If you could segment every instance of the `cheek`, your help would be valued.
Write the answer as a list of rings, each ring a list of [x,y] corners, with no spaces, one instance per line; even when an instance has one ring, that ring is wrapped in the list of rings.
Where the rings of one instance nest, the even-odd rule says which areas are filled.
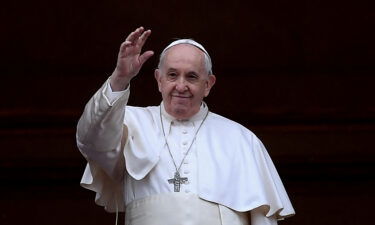
[[[165,84],[161,87],[161,91],[164,96],[167,97],[170,95],[173,90],[173,86],[171,85]]]
[[[162,81],[158,80],[157,85],[158,85],[158,89],[160,93],[164,93],[163,92],[164,85]]]
[[[207,85],[201,85],[199,88],[199,96],[204,97],[206,97],[208,95],[209,91],[206,86]]]

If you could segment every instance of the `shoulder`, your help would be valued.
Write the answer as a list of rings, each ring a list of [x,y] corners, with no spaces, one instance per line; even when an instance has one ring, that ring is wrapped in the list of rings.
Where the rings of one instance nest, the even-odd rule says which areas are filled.
[[[245,132],[249,132],[253,133],[251,131],[241,124],[237,122],[225,117],[215,113],[211,112],[210,113],[208,118],[210,123],[211,123],[215,126],[217,126],[221,128],[226,128],[241,131]]]
[[[220,133],[228,137],[237,137],[235,138],[241,137],[245,137],[253,139],[258,139],[254,133],[250,130],[241,124],[228,118],[212,112],[210,112],[207,123],[208,122],[211,128],[212,127],[213,127],[215,131]]]
[[[135,123],[133,122],[139,123],[149,121],[153,121],[153,122],[159,118],[159,106],[137,107],[139,106],[126,106],[125,111],[125,122],[128,123]]]
[[[250,130],[244,126],[239,123],[227,118],[220,115],[214,113],[210,113],[210,115],[207,119],[207,124],[206,129],[204,129],[206,141],[212,146],[216,144],[214,148],[220,149],[220,153],[218,152],[217,154],[221,154],[227,157],[242,157],[246,156],[252,158],[256,158],[263,154],[265,150],[265,148],[261,140]]]

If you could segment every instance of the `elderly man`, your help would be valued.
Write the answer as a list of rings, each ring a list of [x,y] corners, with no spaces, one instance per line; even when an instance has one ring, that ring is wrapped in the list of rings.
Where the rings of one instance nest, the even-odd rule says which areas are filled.
[[[141,50],[151,32],[140,27],[130,34],[120,48],[116,69],[102,87],[91,99],[86,106],[77,128],[77,144],[88,163],[81,182],[82,186],[96,192],[96,203],[103,206],[108,212],[125,211],[125,225],[132,225],[264,225],[277,224],[277,220],[293,215],[294,211],[273,163],[259,139],[249,130],[237,123],[209,111],[208,106],[203,101],[215,83],[210,56],[203,46],[190,39],[177,40],[166,47],[160,56],[160,62],[154,74],[163,100],[159,106],[143,107],[127,106],[131,79],[138,74],[143,64],[154,54],[151,50],[141,54]]]

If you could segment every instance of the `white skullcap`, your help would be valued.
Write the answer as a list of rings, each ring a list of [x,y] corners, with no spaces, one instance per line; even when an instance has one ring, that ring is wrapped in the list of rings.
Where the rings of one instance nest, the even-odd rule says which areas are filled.
[[[202,45],[195,41],[191,39],[180,39],[175,41],[174,41],[167,46],[162,52],[160,56],[159,63],[158,67],[160,67],[160,64],[164,56],[166,51],[170,48],[176,45],[181,44],[187,44],[192,45],[204,52],[205,56],[205,64],[208,74],[212,74],[212,63],[211,58],[208,53]]]
[[[165,51],[174,46],[180,44],[189,44],[194,46],[198,48],[206,54],[210,60],[211,60],[211,59],[208,53],[203,46],[199,43],[191,39],[181,39],[174,41],[167,46],[163,51],[162,54],[162,56],[164,52],[165,54]]]

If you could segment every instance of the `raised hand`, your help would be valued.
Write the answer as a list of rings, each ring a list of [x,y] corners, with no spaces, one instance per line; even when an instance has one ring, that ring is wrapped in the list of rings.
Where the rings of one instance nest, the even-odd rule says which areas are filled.
[[[141,54],[142,48],[147,39],[151,33],[151,30],[144,31],[144,27],[140,27],[128,35],[125,41],[121,44],[118,56],[116,68],[112,75],[111,80],[111,87],[113,91],[119,91],[124,90],[129,83],[132,78],[136,76],[139,72],[143,64],[154,54],[153,51],[147,51]]]

